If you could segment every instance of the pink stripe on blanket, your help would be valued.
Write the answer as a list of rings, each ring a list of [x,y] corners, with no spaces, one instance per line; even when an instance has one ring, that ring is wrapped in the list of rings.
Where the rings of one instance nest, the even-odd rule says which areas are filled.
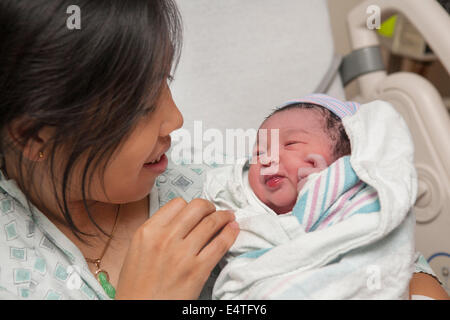
[[[349,212],[356,206],[370,199],[376,198],[377,197],[377,193],[376,191],[372,193],[366,196],[365,196],[354,203],[346,209],[344,213],[339,220],[340,221],[342,221]]]
[[[274,294],[282,290],[286,285],[290,283],[292,279],[297,277],[300,275],[297,273],[295,273],[284,279],[282,279],[276,283],[268,290],[265,293],[261,298],[263,300],[267,300],[274,296]],[[248,299],[248,294],[247,297]]]
[[[339,185],[340,181],[340,166],[344,164],[342,163],[344,162],[340,161],[336,163],[335,178],[335,179],[332,196],[330,200],[330,203],[334,202],[336,199]]]
[[[319,178],[316,182],[314,189],[313,197],[309,216],[307,226],[305,230],[306,231],[308,231],[312,225],[313,221],[313,219],[316,215],[316,209],[317,199],[319,195],[319,191],[321,183],[322,177],[319,177]],[[320,213],[319,211],[319,215],[320,217]]]
[[[360,188],[363,183],[362,181],[359,181],[356,185],[346,192],[342,197],[337,207],[330,213],[328,217],[323,220],[317,229],[320,229],[327,225],[332,218],[344,207],[346,201],[359,191]]]

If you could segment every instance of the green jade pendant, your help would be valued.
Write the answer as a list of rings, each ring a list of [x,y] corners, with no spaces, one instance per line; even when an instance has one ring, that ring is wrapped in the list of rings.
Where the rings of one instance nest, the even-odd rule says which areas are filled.
[[[99,269],[96,273],[98,281],[104,290],[107,295],[112,299],[116,298],[115,297],[116,292],[114,287],[113,287],[109,281],[109,277],[106,271]]]
[[[109,276],[107,272],[100,267],[101,261],[101,259],[98,259],[94,260],[90,260],[95,264],[97,271],[96,269],[95,274],[96,276],[98,281],[104,290],[107,295],[112,299],[115,299],[115,293],[116,293],[115,289],[111,284],[109,281]]]
[[[101,261],[104,256],[107,249],[109,245],[116,227],[120,209],[120,204],[118,207],[114,224],[111,234],[107,242],[99,259],[92,259],[86,258],[87,261],[94,264],[96,268],[95,274],[98,281],[109,298],[115,299],[116,290],[113,286],[109,281],[109,276],[107,272],[101,268]]]

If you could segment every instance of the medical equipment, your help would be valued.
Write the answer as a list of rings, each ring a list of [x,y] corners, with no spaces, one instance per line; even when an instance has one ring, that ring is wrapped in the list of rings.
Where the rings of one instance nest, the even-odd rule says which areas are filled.
[[[357,82],[359,89],[358,97],[348,97],[362,103],[378,99],[388,101],[401,113],[409,127],[416,146],[415,161],[419,177],[419,187],[416,205],[416,240],[417,250],[423,253],[426,258],[437,252],[450,252],[450,120],[441,96],[431,83],[419,75],[403,72],[388,75],[380,63],[378,48],[380,44],[376,29],[369,29],[367,25],[367,8],[374,5],[380,9],[381,21],[399,12],[418,29],[435,55],[450,74],[450,42],[444,30],[450,30],[450,18],[446,11],[434,0],[371,0],[362,2],[349,13],[347,20],[349,36],[351,41],[353,60],[344,57],[341,61],[335,54],[326,0],[276,0],[198,0],[194,1],[178,0],[184,26],[184,43],[181,59],[171,87],[174,99],[185,117],[184,128],[195,135],[194,121],[201,121],[203,130],[218,129],[224,131],[233,128],[249,129],[257,128],[266,115],[276,106],[283,102],[320,90],[340,99],[345,99],[343,85],[352,79]],[[431,260],[431,265],[438,274],[442,268],[450,269],[447,258]],[[345,61],[358,61],[361,68],[348,68],[341,77],[332,77],[345,68]]]
[[[436,59],[435,55],[431,51],[425,40],[415,26],[406,18],[402,15],[394,15],[381,25],[379,33],[381,35],[380,40],[385,46],[389,47],[389,51],[394,54],[409,57],[421,61],[430,61]]]
[[[450,119],[441,97],[431,83],[416,74],[401,72],[388,75],[383,71],[377,71],[363,75],[356,80],[360,86],[361,94],[358,100],[365,101],[376,99],[381,99],[391,102],[402,115],[409,127],[415,143],[415,162],[419,177],[418,195],[415,207],[416,219],[416,246],[427,258],[437,251],[450,252],[450,142]],[[353,50],[380,45],[375,33],[365,27],[365,20],[361,17],[368,5],[378,5],[381,10],[381,20],[399,12],[421,31],[422,35],[436,56],[441,61],[448,73],[450,73],[450,41],[443,39],[442,30],[450,30],[450,18],[447,12],[434,0],[411,0],[406,7],[403,0],[378,1],[365,1],[353,9],[349,14],[347,21]],[[431,266],[437,271],[448,266],[448,259],[439,259],[435,263],[431,262]]]

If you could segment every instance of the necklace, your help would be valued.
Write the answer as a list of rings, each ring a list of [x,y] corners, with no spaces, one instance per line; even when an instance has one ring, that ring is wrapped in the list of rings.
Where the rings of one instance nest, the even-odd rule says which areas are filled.
[[[115,289],[109,281],[109,276],[106,270],[101,268],[101,261],[105,254],[108,248],[117,225],[118,218],[120,209],[120,205],[119,203],[116,215],[115,220],[111,234],[100,256],[100,258],[96,259],[86,258],[86,261],[95,265],[96,269],[95,274],[98,281],[106,293],[111,299],[115,299]]]

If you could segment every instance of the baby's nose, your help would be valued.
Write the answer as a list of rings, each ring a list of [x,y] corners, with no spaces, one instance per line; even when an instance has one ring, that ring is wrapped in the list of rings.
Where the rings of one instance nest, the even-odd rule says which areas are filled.
[[[278,173],[279,169],[279,156],[275,156],[271,155],[273,156],[266,156],[265,159],[262,159],[261,164],[262,164],[260,172],[261,175],[270,175]]]
[[[268,167],[279,163],[279,159],[275,157],[266,157],[268,158],[264,159],[266,161],[261,161],[261,164],[264,166]]]
[[[279,152],[273,151],[263,152],[259,157],[259,162],[260,162],[262,166],[267,166],[265,167],[271,166],[277,164],[279,164],[280,161]]]

